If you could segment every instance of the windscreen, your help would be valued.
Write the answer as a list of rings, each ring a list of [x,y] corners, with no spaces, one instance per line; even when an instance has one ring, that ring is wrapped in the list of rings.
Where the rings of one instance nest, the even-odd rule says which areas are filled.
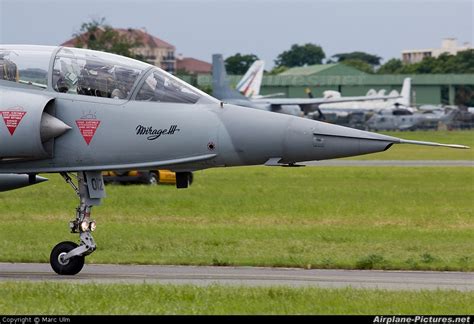
[[[139,101],[148,101],[170,103],[185,103],[192,104],[206,102],[214,102],[215,100],[211,97],[181,80],[160,69],[155,69],[148,76],[138,92],[135,99]]]

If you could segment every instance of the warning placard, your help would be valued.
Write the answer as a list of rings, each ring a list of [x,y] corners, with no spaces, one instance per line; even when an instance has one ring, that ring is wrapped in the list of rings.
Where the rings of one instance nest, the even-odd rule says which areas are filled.
[[[20,123],[22,119],[26,113],[25,111],[11,110],[7,110],[9,111],[0,111],[0,112],[7,127],[11,135],[13,135],[16,129]]]
[[[89,145],[94,136],[96,131],[100,124],[100,120],[92,119],[80,119],[75,121],[86,143]]]

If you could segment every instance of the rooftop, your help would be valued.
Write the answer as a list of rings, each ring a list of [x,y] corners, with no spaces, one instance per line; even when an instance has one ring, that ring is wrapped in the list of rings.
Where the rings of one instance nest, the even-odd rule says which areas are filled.
[[[367,74],[357,69],[347,65],[340,63],[335,63],[331,64],[321,64],[299,67],[291,68],[284,72],[279,74],[281,76],[299,76],[322,75],[364,75]]]
[[[280,75],[284,76],[295,75],[309,75],[316,74],[322,71],[329,69],[333,67],[338,64],[320,64],[316,65],[312,65],[308,66],[298,67],[291,68],[286,71],[279,74]]]
[[[130,28],[126,29],[120,28],[114,28],[120,35],[124,35],[129,39],[137,41],[146,46],[153,48],[167,48],[174,51],[176,47],[167,42],[146,32],[145,30],[141,29],[136,29]],[[78,38],[87,44],[87,33],[83,33],[76,37],[72,38],[65,42],[60,45],[63,46],[67,46],[72,47],[77,45]]]
[[[177,70],[184,70],[190,73],[196,74],[201,73],[211,73],[212,67],[213,66],[209,63],[204,61],[189,57],[185,57],[180,59],[179,57],[177,60]]]

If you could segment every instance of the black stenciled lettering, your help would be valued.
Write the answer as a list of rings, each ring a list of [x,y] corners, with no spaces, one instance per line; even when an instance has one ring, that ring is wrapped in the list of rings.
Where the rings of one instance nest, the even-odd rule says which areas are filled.
[[[178,132],[181,130],[176,126],[178,125],[172,125],[168,128],[158,129],[151,127],[153,126],[147,126],[140,125],[136,126],[136,135],[146,135],[148,140],[155,140],[162,136],[163,135],[173,135],[176,133],[174,132]]]
[[[98,188],[97,184],[97,180],[94,178],[92,178],[91,181],[92,186],[93,190],[97,190]]]

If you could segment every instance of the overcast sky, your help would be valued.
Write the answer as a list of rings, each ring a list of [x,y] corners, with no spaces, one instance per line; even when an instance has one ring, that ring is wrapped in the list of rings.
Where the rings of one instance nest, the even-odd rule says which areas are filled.
[[[68,39],[79,30],[82,23],[94,18],[105,17],[107,22],[115,27],[146,28],[148,32],[176,46],[176,52],[210,62],[212,53],[221,53],[227,56],[237,53],[253,53],[266,61],[269,69],[279,53],[290,48],[292,44],[316,43],[322,46],[327,57],[342,52],[363,51],[381,56],[385,60],[395,57],[399,58],[403,49],[439,47],[443,37],[456,37],[460,43],[473,41],[474,0],[446,0],[442,1],[404,0],[338,1],[282,0],[275,1],[253,0],[199,0],[193,1],[177,0],[173,1],[127,0],[0,0],[0,43],[57,45]]]

